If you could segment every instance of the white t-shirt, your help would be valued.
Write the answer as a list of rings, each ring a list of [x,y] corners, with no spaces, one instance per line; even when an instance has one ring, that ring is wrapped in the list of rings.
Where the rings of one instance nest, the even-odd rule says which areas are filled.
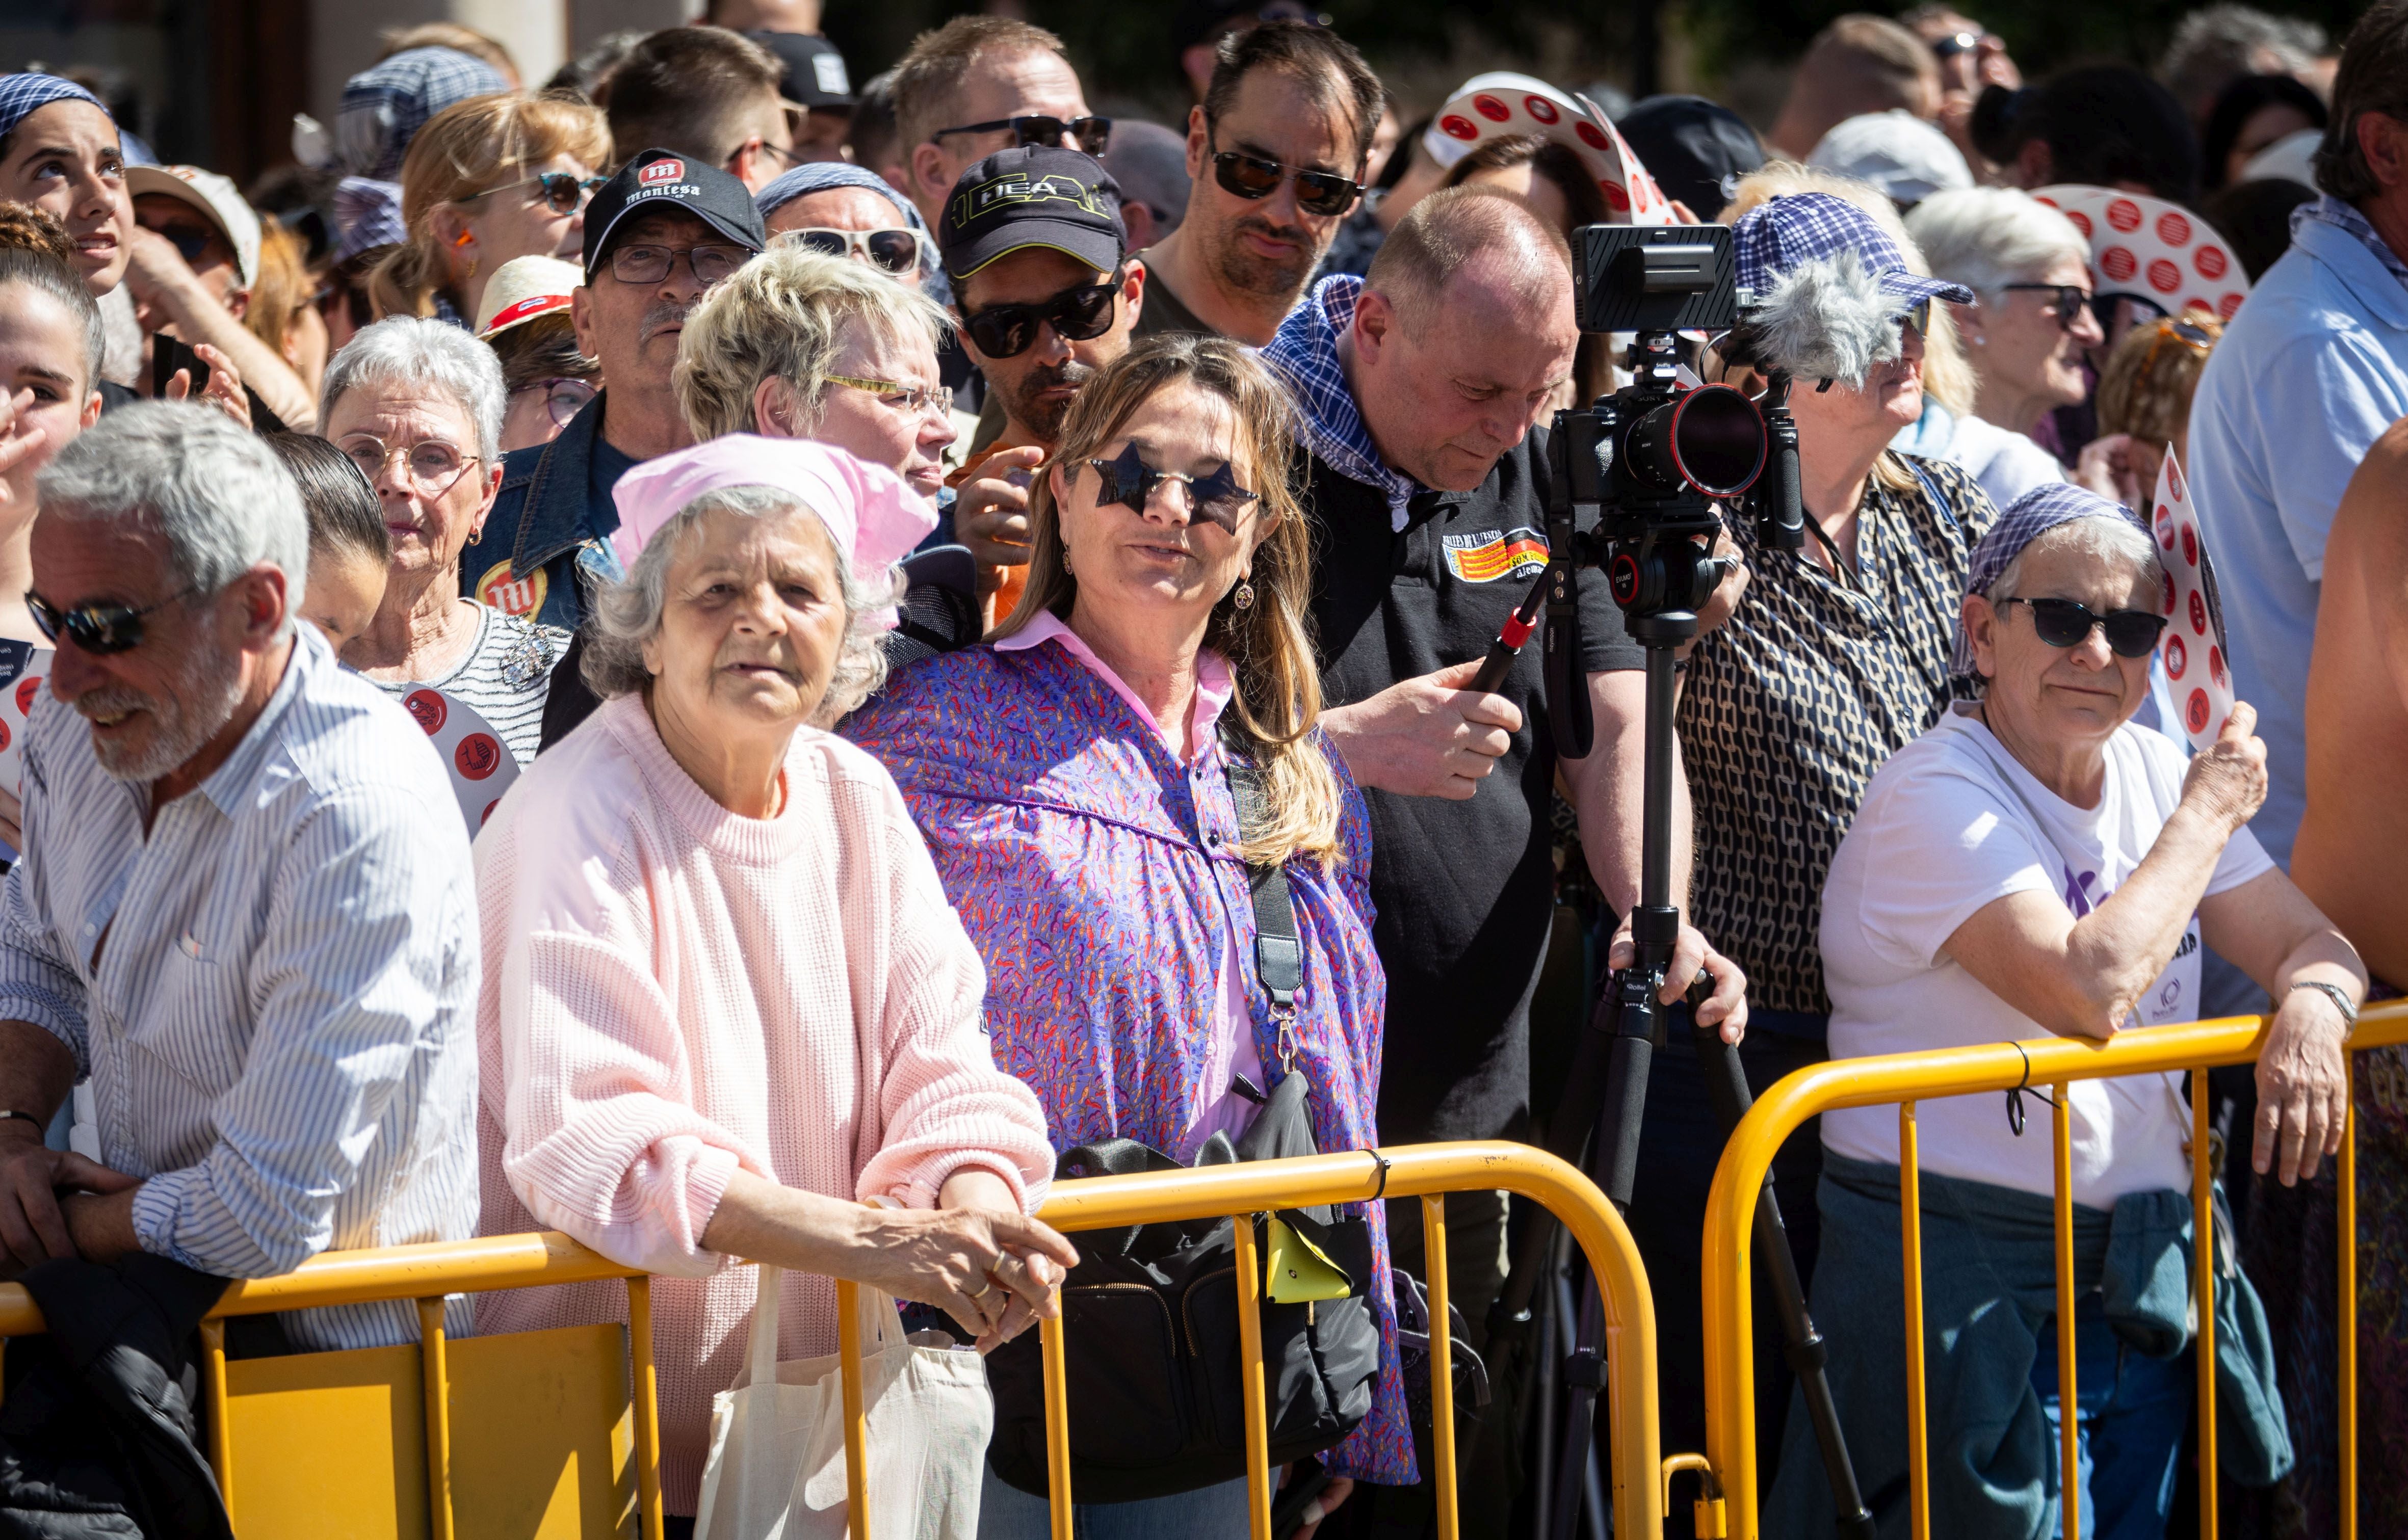
[[[2126,723],[2105,745],[2106,770],[2099,806],[2085,810],[2057,798],[2017,762],[1964,704],[1878,771],[1826,879],[1820,937],[1830,1000],[1829,1046],[1833,1059],[1988,1044],[2050,1035],[1941,952],[1945,941],[1974,913],[1996,899],[2028,891],[2057,895],[2077,918],[2091,912],[2134,871],[2179,801],[2186,764],[2181,749],[2157,733]],[[2175,1074],[2077,1081],[2071,1086],[2073,1201],[2101,1209],[2129,1191],[2189,1189],[2188,1116]],[[1923,1103],[1918,1117],[1922,1169],[2047,1195],[2054,1191],[2049,1106],[2028,1096],[2027,1133],[2014,1136],[2000,1092]],[[2145,992],[2127,1029],[2198,1020],[2200,926],[2194,914],[2172,961]],[[1886,1105],[1824,1114],[1822,1141],[1839,1154],[1873,1162],[1898,1162],[1897,1111]],[[2225,848],[2205,891],[2222,893],[2274,868],[2245,827]]]

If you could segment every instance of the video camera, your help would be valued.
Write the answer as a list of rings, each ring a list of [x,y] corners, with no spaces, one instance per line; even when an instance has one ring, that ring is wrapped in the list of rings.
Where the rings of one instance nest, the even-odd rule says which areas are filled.
[[[1722,522],[1716,504],[1731,504],[1755,520],[1756,544],[1767,549],[1798,549],[1804,541],[1796,428],[1787,408],[1788,379],[1775,374],[1761,405],[1730,386],[1699,384],[1682,368],[1679,332],[1726,333],[1740,320],[1729,228],[1714,225],[1654,228],[1591,224],[1574,235],[1575,314],[1584,333],[1636,333],[1626,362],[1633,382],[1586,407],[1556,413],[1549,449],[1552,481],[1548,535],[1562,592],[1549,592],[1548,685],[1562,753],[1584,756],[1592,740],[1584,690],[1571,689],[1579,647],[1570,568],[1585,565],[1602,568],[1633,638],[1674,646],[1695,634],[1695,615],[1729,569],[1710,549]]]

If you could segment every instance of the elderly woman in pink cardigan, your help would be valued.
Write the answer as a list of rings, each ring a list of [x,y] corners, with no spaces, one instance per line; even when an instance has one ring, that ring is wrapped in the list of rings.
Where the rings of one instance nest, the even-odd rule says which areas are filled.
[[[930,527],[925,506],[893,473],[815,443],[731,435],[646,463],[617,484],[625,582],[602,595],[582,668],[606,705],[533,764],[498,807],[476,846],[485,961],[479,1018],[485,1232],[557,1227],[612,1259],[653,1272],[665,1495],[671,1516],[695,1512],[712,1396],[736,1377],[753,1287],[738,1258],[784,1266],[781,1358],[834,1351],[833,1276],[945,1308],[982,1347],[1013,1335],[1042,1311],[1075,1253],[1061,1236],[1029,1218],[1054,1165],[1041,1111],[1029,1090],[994,1067],[981,1020],[983,972],[895,786],[875,759],[819,728],[860,702],[883,676],[875,638],[892,621],[890,564]],[[484,1295],[480,1331],[624,1319],[623,1290],[591,1285]]]

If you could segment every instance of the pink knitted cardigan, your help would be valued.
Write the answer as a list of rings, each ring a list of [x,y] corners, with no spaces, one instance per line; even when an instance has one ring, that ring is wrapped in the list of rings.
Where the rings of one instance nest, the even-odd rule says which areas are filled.
[[[670,757],[639,697],[612,700],[520,777],[475,844],[484,960],[478,1012],[483,1233],[556,1227],[616,1261],[652,1270],[666,1509],[691,1515],[707,1450],[710,1397],[736,1376],[753,1290],[752,1273],[701,1247],[701,1236],[735,1170],[841,1198],[931,1207],[947,1175],[968,1164],[994,1171],[1033,1207],[1053,1170],[1043,1117],[1031,1092],[994,1066],[980,1015],[985,975],[895,785],[879,763],[843,740],[807,728],[796,733],[784,767],[785,806],[774,820],[740,818],[716,804]],[[478,1330],[486,1333],[625,1319],[624,1287],[613,1282],[480,1295]],[[834,1351],[833,1287],[824,1278],[786,1275],[781,1358],[797,1359]]]

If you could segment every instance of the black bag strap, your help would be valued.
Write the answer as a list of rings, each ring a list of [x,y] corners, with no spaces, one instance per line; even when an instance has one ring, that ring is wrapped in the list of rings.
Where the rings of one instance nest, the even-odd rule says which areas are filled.
[[[1293,1043],[1289,1030],[1296,994],[1302,983],[1301,948],[1291,895],[1283,865],[1248,863],[1250,896],[1257,928],[1254,956],[1256,976],[1279,1021],[1283,1067],[1293,1063]],[[1226,771],[1234,799],[1240,839],[1251,844],[1272,821],[1262,772],[1255,766],[1232,761]]]

